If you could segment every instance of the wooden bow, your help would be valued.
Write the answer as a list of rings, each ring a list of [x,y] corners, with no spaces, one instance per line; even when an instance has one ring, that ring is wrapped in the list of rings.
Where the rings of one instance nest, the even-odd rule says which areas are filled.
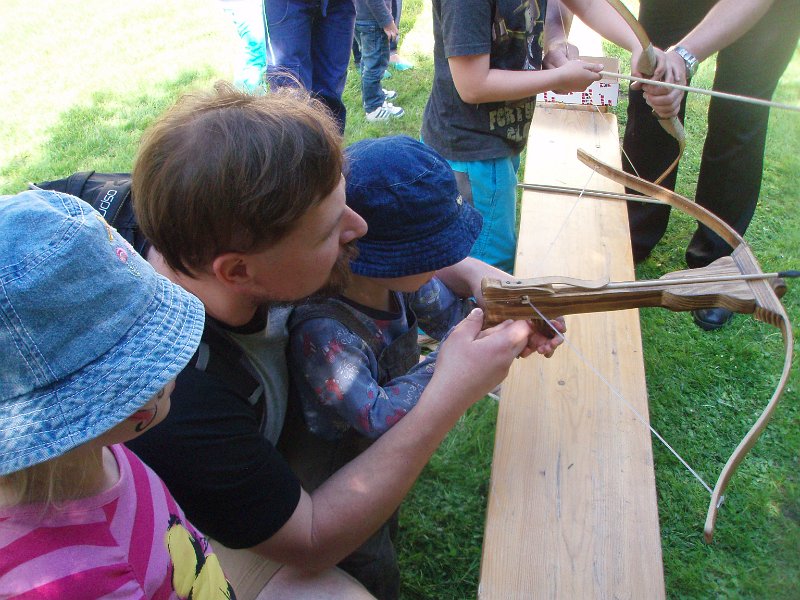
[[[787,290],[781,276],[797,276],[796,272],[764,274],[750,247],[734,229],[703,207],[667,189],[604,164],[582,150],[578,150],[578,158],[592,169],[616,182],[690,215],[711,229],[733,248],[732,255],[720,259],[705,268],[670,273],[659,279],[628,282],[583,281],[570,278],[551,277],[502,281],[487,278],[482,283],[486,325],[496,324],[508,319],[531,319],[531,305],[535,306],[546,319],[569,314],[659,306],[675,311],[685,311],[718,306],[740,313],[753,314],[756,319],[777,327],[782,333],[785,346],[785,357],[782,374],[774,392],[763,412],[731,455],[720,474],[713,490],[704,528],[705,540],[710,543],[713,536],[718,509],[724,499],[723,494],[732,475],[765,428],[786,386],[791,369],[793,346],[791,323],[779,298]]]
[[[607,0],[610,5],[617,11],[633,31],[642,47],[643,51],[637,65],[638,71],[649,78],[653,76],[657,62],[654,48],[648,35],[642,26],[621,0]],[[654,182],[658,184],[676,168],[684,152],[686,141],[684,128],[679,119],[674,116],[668,119],[659,119],[662,128],[678,142],[679,150],[677,157]]]

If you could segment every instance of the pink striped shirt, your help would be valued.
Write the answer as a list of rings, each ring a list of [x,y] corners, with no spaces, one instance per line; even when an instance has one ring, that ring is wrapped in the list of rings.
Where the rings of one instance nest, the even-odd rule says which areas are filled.
[[[216,558],[204,538],[187,522],[183,513],[157,475],[121,444],[110,447],[119,466],[120,479],[112,488],[96,496],[67,502],[44,513],[40,505],[26,505],[0,509],[0,598],[40,599],[143,598],[161,599],[199,597],[203,589],[215,591],[208,597],[229,598],[233,597]]]

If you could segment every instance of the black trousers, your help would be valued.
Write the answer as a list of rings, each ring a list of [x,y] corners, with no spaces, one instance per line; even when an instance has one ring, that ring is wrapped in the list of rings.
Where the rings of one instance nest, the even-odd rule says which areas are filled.
[[[711,97],[707,128],[695,198],[697,202],[728,223],[742,235],[746,231],[756,208],[761,184],[769,108]],[[766,99],[770,99],[795,50],[800,32],[800,0],[777,0],[767,14],[736,42],[719,52],[713,86],[714,90]],[[641,92],[631,91],[624,141],[624,149],[630,161],[624,160],[624,169],[652,181],[666,169],[678,152],[677,142],[661,128]],[[665,49],[678,41],[700,22],[715,0],[641,0],[640,21],[656,46]],[[629,202],[628,209],[634,258],[637,263],[644,260],[665,233],[669,218],[669,207]],[[703,267],[732,251],[725,242],[705,226],[699,224],[685,252],[689,268]],[[674,190],[676,175],[673,171],[661,185]],[[685,112],[685,97],[680,114],[681,122]],[[688,145],[697,142],[688,138]]]

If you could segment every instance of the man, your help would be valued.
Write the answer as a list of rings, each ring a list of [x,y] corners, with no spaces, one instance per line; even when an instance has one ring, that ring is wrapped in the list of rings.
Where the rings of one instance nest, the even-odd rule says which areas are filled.
[[[795,50],[800,32],[800,0],[705,0],[678,4],[669,0],[642,0],[639,19],[655,45],[669,48],[666,54],[667,68],[665,80],[686,85],[701,61],[718,52],[713,90],[766,99],[770,99]],[[696,201],[728,223],[741,234],[745,233],[757,206],[762,177],[769,108],[713,97],[709,106],[707,127],[695,197]],[[642,90],[631,90],[624,144],[626,157],[625,170],[652,181],[664,171],[677,154],[677,144],[659,125],[654,112],[662,119],[677,115],[683,121],[686,99],[683,92],[645,85]],[[667,230],[670,207],[630,202],[628,206],[634,262],[644,261]],[[686,250],[686,263],[691,268],[704,267],[732,251],[725,242],[705,226],[699,224]],[[733,316],[726,308],[715,307],[693,311],[694,322],[705,331],[724,327]],[[674,190],[677,174],[674,170],[661,184]]]
[[[346,108],[342,100],[353,39],[356,14],[354,0],[321,0],[314,2],[303,0],[262,0],[267,24],[267,42],[268,56],[267,79],[271,89],[300,83],[332,111],[342,133],[346,123]]]
[[[288,88],[260,98],[246,96],[221,83],[213,93],[185,97],[153,126],[144,139],[132,175],[138,222],[157,251],[148,256],[158,269],[203,300],[209,324],[196,360],[178,377],[170,414],[160,429],[138,439],[131,447],[160,474],[197,527],[216,540],[214,546],[239,598],[304,598],[309,597],[370,598],[366,590],[334,565],[356,548],[393,513],[444,436],[464,411],[503,379],[513,358],[537,351],[548,354],[559,344],[534,333],[526,322],[509,322],[481,333],[481,311],[469,315],[442,346],[434,376],[417,404],[398,424],[309,495],[305,492],[275,447],[286,411],[285,312],[276,303],[298,300],[323,288],[338,290],[345,279],[350,244],[367,230],[364,221],[345,205],[341,145],[336,123],[317,101]],[[478,279],[475,263],[466,263],[462,270],[446,274],[453,288]],[[219,353],[221,336],[235,349]],[[243,363],[248,367],[242,376],[229,377]]]

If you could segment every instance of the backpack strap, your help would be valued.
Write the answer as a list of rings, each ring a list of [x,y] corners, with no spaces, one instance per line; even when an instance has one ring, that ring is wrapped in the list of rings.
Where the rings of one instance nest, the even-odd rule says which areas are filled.
[[[68,177],[66,180],[64,188],[64,192],[73,196],[82,197],[83,189],[87,182],[96,171],[85,171],[83,172],[77,172]]]
[[[90,202],[95,209],[102,215],[109,224],[118,228],[122,225],[130,226],[130,223],[120,223],[119,219],[125,208],[127,212],[132,218],[132,207],[127,206],[131,199],[131,180],[128,178],[117,180],[108,180],[99,187],[95,193],[93,201]]]
[[[194,368],[219,378],[238,395],[246,399],[252,406],[256,406],[259,412],[259,420],[264,418],[265,403],[261,401],[265,393],[264,388],[260,380],[253,370],[242,349],[231,340],[214,320],[207,316],[206,323],[198,350],[193,358]]]

